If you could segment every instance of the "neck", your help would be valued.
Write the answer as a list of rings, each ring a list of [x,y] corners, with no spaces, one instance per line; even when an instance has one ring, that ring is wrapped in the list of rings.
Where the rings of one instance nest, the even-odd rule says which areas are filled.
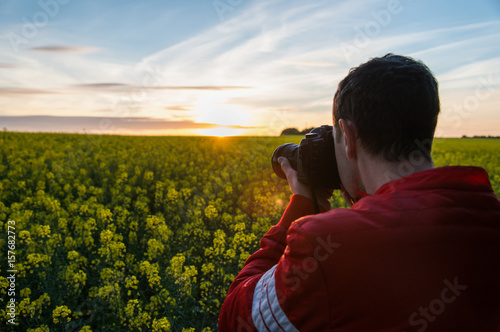
[[[417,160],[413,162],[409,160],[390,162],[367,155],[358,159],[359,174],[360,176],[359,181],[361,182],[359,188],[369,194],[372,195],[384,184],[411,174],[429,169],[434,168],[432,160],[428,161]]]

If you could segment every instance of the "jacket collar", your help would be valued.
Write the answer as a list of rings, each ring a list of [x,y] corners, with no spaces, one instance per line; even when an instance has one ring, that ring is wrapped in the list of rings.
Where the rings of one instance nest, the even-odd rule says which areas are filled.
[[[395,180],[390,181],[381,186],[375,193],[375,195],[389,193],[402,190],[416,190],[438,188],[443,188],[467,190],[472,190],[493,191],[486,171],[482,167],[466,166],[446,166],[427,170],[414,173]]]
[[[444,167],[434,168],[414,173],[386,183],[381,186],[373,195],[386,194],[403,190],[416,190],[438,188],[448,188],[452,189],[493,191],[486,171],[482,167],[466,166],[446,166]],[[357,202],[363,198],[371,195],[358,189],[356,192],[356,196],[353,201]]]

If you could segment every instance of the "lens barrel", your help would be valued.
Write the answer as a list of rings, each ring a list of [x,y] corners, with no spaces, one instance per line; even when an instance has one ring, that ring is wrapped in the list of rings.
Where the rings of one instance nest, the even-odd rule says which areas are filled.
[[[291,165],[293,169],[297,170],[297,164],[299,145],[291,143],[286,143],[276,148],[272,156],[272,167],[275,173],[281,178],[286,179],[286,176],[282,169],[278,160],[279,157],[283,157],[287,158]]]

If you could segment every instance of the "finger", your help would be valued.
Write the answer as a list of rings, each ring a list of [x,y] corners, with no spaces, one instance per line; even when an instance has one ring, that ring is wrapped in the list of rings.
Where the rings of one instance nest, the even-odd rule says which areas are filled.
[[[278,161],[280,164],[282,170],[285,174],[287,178],[288,179],[296,173],[296,172],[292,167],[288,159],[284,157],[280,157],[279,156]]]
[[[289,164],[289,162],[287,158],[283,157],[279,157],[278,160],[279,163],[283,168],[284,164]]]

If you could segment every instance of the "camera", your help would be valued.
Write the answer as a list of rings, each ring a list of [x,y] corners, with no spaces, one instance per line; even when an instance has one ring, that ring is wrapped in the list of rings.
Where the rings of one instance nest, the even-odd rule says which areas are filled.
[[[278,161],[278,157],[284,157],[288,159],[291,165],[297,172],[297,177],[299,181],[315,188],[332,189],[340,189],[341,183],[335,156],[335,151],[332,130],[332,126],[325,125],[312,129],[301,141],[300,145],[289,143],[284,144],[276,148],[272,156],[272,167],[275,173],[281,178],[287,179]]]

